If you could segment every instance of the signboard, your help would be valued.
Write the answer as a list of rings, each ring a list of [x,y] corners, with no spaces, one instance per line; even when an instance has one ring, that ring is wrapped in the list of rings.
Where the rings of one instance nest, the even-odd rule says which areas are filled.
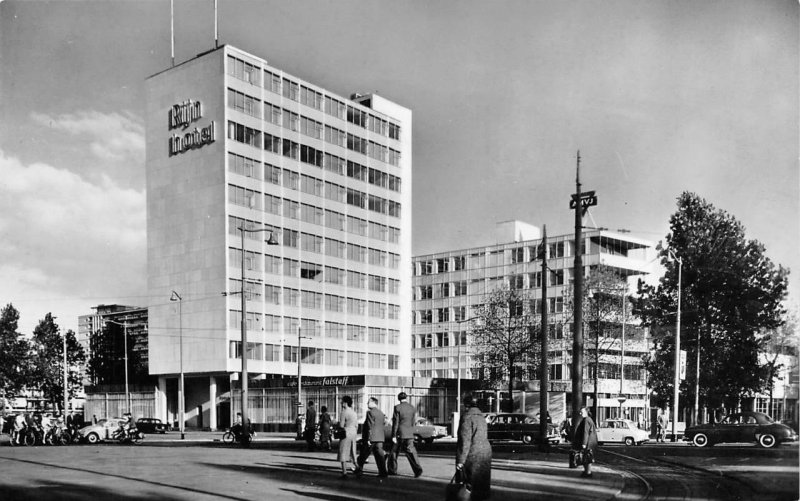
[[[685,350],[681,350],[680,353],[680,380],[685,380],[686,378],[687,353]]]
[[[215,124],[212,120],[209,125],[201,128],[195,127],[192,131],[187,131],[191,124],[202,118],[202,105],[200,101],[188,100],[182,103],[174,104],[170,109],[168,113],[168,126],[169,130],[181,129],[177,133],[173,133],[169,140],[169,156],[177,155],[191,149],[195,149],[214,142],[215,140]]]
[[[597,196],[595,195],[595,191],[586,191],[588,192],[583,192],[578,195],[574,194],[571,195],[570,205],[570,209],[575,209],[579,199],[582,209],[588,209],[588,207],[597,205]]]

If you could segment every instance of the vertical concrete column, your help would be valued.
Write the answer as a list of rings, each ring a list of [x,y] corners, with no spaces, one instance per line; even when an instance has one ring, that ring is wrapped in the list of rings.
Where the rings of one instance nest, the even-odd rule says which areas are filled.
[[[496,408],[495,412],[499,413],[501,412],[500,408],[501,400],[501,392],[500,390],[496,390],[496,400],[495,405],[496,403]]]
[[[209,427],[211,431],[217,431],[217,407],[216,403],[217,397],[217,384],[215,376],[209,376]]]
[[[163,423],[169,423],[167,412],[167,384],[166,377],[162,376],[159,376],[158,383],[155,393],[155,409],[156,417],[162,420]]]

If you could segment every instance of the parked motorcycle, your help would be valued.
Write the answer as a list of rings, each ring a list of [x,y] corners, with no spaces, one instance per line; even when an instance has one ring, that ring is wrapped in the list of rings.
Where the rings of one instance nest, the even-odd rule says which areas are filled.
[[[241,443],[243,437],[243,433],[239,430],[227,429],[223,435],[222,439],[223,443],[228,444],[235,443]],[[256,436],[256,432],[250,428],[250,442],[252,442]]]
[[[122,444],[131,444],[138,445],[145,438],[144,433],[135,428],[131,428],[127,433],[123,430],[115,430],[112,434],[111,439],[117,441]]]

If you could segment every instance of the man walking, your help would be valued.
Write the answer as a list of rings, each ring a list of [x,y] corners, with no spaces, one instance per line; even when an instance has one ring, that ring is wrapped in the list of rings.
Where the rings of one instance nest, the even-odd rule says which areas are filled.
[[[388,473],[392,475],[397,475],[397,464],[399,453],[404,450],[415,477],[422,475],[423,470],[419,463],[414,444],[414,436],[413,429],[416,416],[416,412],[413,406],[406,402],[407,396],[405,392],[398,393],[399,404],[394,407],[391,438],[395,440],[388,469]]]
[[[317,421],[317,415],[313,401],[308,401],[308,405],[306,413],[304,436],[305,440],[307,443],[309,452],[315,450],[315,440]]]
[[[384,447],[385,435],[385,431],[384,427],[385,417],[381,410],[378,407],[378,400],[374,397],[370,397],[368,401],[368,410],[362,432],[362,441],[361,450],[357,459],[356,476],[360,477],[363,471],[363,467],[371,452],[375,459],[380,478],[387,477],[386,462]]]

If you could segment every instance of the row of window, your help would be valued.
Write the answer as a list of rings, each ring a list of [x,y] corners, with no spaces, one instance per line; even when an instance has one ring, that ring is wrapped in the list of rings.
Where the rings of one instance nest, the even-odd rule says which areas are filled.
[[[412,336],[412,348],[422,348],[443,347],[463,345],[468,345],[467,332],[465,331],[461,331],[459,332],[447,332],[429,333]]]
[[[279,206],[278,197],[266,195],[263,209],[270,213],[282,215],[314,224],[324,225],[329,228],[349,232],[354,234],[392,243],[399,243],[400,232],[398,228],[363,219],[307,204],[286,200],[282,203],[287,206],[282,210]],[[307,175],[268,164],[264,164],[269,182],[290,189],[318,196],[323,196],[326,190],[324,181]],[[253,160],[233,153],[229,153],[229,171],[239,174],[246,175],[261,164]],[[251,202],[243,193],[236,203],[250,207],[262,208],[258,200]],[[328,191],[332,193],[337,190],[331,186]],[[252,191],[253,196],[259,192]],[[300,214],[298,218],[298,207]]]
[[[363,263],[395,269],[399,268],[400,255],[394,253],[328,238],[324,238],[316,235],[304,233],[289,229],[269,228],[276,236],[281,236],[282,245],[286,247],[297,248],[308,251]],[[229,216],[229,234],[239,236],[239,228],[253,229],[263,227],[258,223],[233,216]],[[265,255],[265,270],[270,273],[280,274],[280,258],[276,256]],[[254,254],[252,266],[261,266],[258,256]],[[252,239],[257,239],[253,232],[245,232],[245,236]],[[236,263],[232,256],[230,261],[232,266]],[[240,260],[242,254],[237,254]],[[286,274],[284,265],[284,275]]]
[[[299,362],[303,364],[356,367],[366,367],[380,369],[398,370],[399,356],[381,353],[369,353],[311,347],[301,347],[299,351],[297,346],[284,346],[266,343],[247,342],[247,359],[257,361],[297,363],[299,358]],[[230,341],[229,348],[229,358],[238,359],[242,357],[242,341]]]
[[[480,269],[507,264],[515,264],[536,261],[541,259],[541,244],[505,250],[495,250],[488,253],[483,252],[472,254],[470,258],[470,269]],[[467,269],[466,256],[456,256],[413,262],[414,274],[418,276],[425,275],[452,272]],[[572,246],[571,242],[561,241],[548,244],[547,253],[548,259],[570,257]]]
[[[381,162],[399,166],[400,152],[379,143],[322,123],[268,102],[263,102],[264,120],[275,125],[307,136],[319,140],[356,152],[363,154]],[[228,107],[256,118],[262,118],[261,102],[257,99],[232,89],[228,89]]]
[[[399,141],[400,126],[382,118],[349,105],[333,97],[325,96],[319,92],[265,69],[263,73],[263,88],[314,109],[323,110],[330,115],[371,131]],[[261,86],[260,72],[258,67],[228,54],[227,63],[227,74],[256,86]]]
[[[466,318],[466,306],[457,306],[455,307],[447,307],[441,308],[416,310],[412,312],[412,324],[427,324],[441,322],[460,321]],[[534,315],[542,312],[542,299],[535,299],[528,301],[519,301],[509,306],[509,313],[511,317],[521,316],[525,314]],[[557,297],[555,298],[548,298],[548,313],[563,313],[564,309],[564,297]]]
[[[450,307],[433,309],[415,310],[412,315],[414,324],[428,324],[436,322],[440,322],[461,321],[467,319],[466,306],[457,306],[455,307]]]
[[[399,218],[400,214],[401,204],[397,202],[349,188],[308,176],[314,180],[314,195],[323,196],[323,185],[325,198]],[[299,144],[287,139],[283,139],[264,133],[264,149],[295,159],[299,156],[300,161],[322,167],[324,156],[322,152],[308,146]],[[228,138],[240,142],[260,147],[261,141],[261,133],[243,125],[228,121]],[[272,174],[265,172],[267,179],[271,179]]]
[[[463,296],[467,296],[467,281],[456,281],[437,284],[414,287],[413,292],[413,300],[437,299],[442,298]]]
[[[266,333],[275,334],[281,333],[289,339],[294,339],[300,329],[301,334],[305,336],[354,341],[396,345],[399,341],[400,330],[377,327],[372,327],[356,324],[347,324],[336,322],[276,315],[253,312],[247,312],[246,322],[248,330],[261,330]],[[241,310],[229,310],[229,326],[235,329],[241,327]]]

